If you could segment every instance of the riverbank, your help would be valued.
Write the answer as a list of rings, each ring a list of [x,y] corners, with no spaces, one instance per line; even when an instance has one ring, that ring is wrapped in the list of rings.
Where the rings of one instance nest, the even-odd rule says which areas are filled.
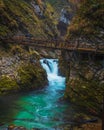
[[[40,64],[39,59],[39,54],[35,51],[30,51],[25,49],[20,46],[16,45],[18,46],[13,46],[11,47],[7,50],[4,49],[6,48],[2,48],[0,51],[0,95],[10,93],[18,92],[23,91],[27,91],[41,88],[47,84],[47,77],[46,73]]]
[[[88,124],[84,124],[80,126],[72,126],[74,125],[70,126],[70,125],[63,128],[60,127],[57,129],[62,130],[101,130],[102,125],[100,124],[102,123],[86,123]],[[17,129],[22,130],[28,130],[26,128],[21,126],[19,127],[20,126],[11,125],[9,127],[8,125],[8,130],[13,130]],[[41,130],[43,129],[34,128],[31,130]],[[54,128],[51,130],[55,130],[58,128]],[[43,130],[47,130],[49,129],[45,129]]]

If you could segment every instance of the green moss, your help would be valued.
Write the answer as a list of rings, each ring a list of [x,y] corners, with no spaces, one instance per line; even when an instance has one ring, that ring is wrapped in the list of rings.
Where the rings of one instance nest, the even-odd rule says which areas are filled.
[[[92,1],[87,0],[81,1],[80,4],[79,8],[76,13],[76,15],[73,19],[70,26],[69,25],[69,30],[68,39],[69,37],[74,39],[77,38],[81,37],[84,38],[91,40],[92,43],[93,41],[97,44],[98,44],[98,40],[95,39],[97,38],[103,41],[104,39],[103,35],[101,33],[102,29],[103,31],[104,25],[104,16],[103,18],[104,10],[104,1],[102,0],[98,1],[100,0],[94,0]]]
[[[20,91],[25,91],[33,89],[38,89],[45,86],[47,83],[47,77],[46,73],[42,67],[38,65],[34,66],[36,65],[30,63],[24,64],[21,66],[20,66],[18,70],[17,69],[19,77],[16,79],[12,78],[8,76],[2,76],[0,79],[0,94],[4,94]]]
[[[43,15],[44,18],[40,18],[37,14],[36,16],[35,10],[31,4],[30,1],[23,0],[19,1],[15,0],[8,0],[10,1],[5,0],[1,0],[0,5],[1,8],[0,9],[1,16],[0,23],[0,34],[3,38],[5,36],[9,36],[9,37],[16,34],[19,30],[20,31],[24,34],[31,34],[36,37],[43,38],[47,38],[47,35],[48,37],[50,33],[52,33],[51,36],[54,36],[54,34],[53,30],[56,30],[57,33],[57,29],[55,27],[56,23],[57,19],[56,21],[57,16],[53,15],[51,15],[53,11],[54,13],[55,11],[50,4],[51,3],[43,2],[41,5],[38,3],[42,11],[44,12]],[[50,21],[51,22],[51,26],[48,26],[49,30],[48,29],[49,33],[48,35],[48,31],[46,34],[47,27],[46,26],[46,19]],[[46,8],[47,9],[43,10],[43,7],[46,3]]]
[[[66,92],[65,94],[65,98],[69,99],[73,102],[76,103],[76,104],[89,109],[89,108],[94,110],[95,111],[100,114],[102,108],[102,104],[104,89],[104,84],[100,84],[97,80],[93,80],[88,82],[89,81],[84,81],[80,79],[74,79],[70,80],[67,84]]]
[[[14,81],[11,77],[3,76],[0,78],[0,92],[1,94],[5,94],[10,92],[13,91],[11,92],[16,91],[17,91],[19,87],[15,79]]]
[[[38,67],[36,64],[36,66],[33,64],[28,63],[28,64],[25,65],[25,64],[20,67],[18,71],[19,75],[19,81],[20,89],[28,90],[31,89],[40,88],[44,86],[45,84],[46,86],[47,81],[46,74],[44,70],[38,65]]]
[[[40,56],[38,52],[31,50],[28,51],[24,49],[20,46],[16,45],[10,45],[10,46],[7,52],[5,50],[2,46],[2,48],[0,48],[0,56],[2,60],[2,57],[7,58],[13,59],[13,60],[10,66],[7,67],[8,71],[7,74],[0,74],[0,94],[13,93],[11,92],[24,91],[34,89],[39,89],[43,87],[47,84],[47,76],[45,71],[40,64],[39,60]],[[9,70],[13,69],[13,72],[9,71]],[[2,64],[5,65],[5,63]],[[3,68],[4,70],[6,69],[4,68]]]
[[[0,25],[0,34],[2,37],[6,36],[9,31],[8,27],[2,25],[1,27]]]

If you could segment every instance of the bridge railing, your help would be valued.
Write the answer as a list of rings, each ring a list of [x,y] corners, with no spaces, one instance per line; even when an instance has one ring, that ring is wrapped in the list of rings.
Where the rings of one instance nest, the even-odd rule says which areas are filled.
[[[94,44],[87,43],[89,42],[79,41],[80,40],[76,41],[78,40],[68,41],[59,40],[55,39],[57,40],[53,39],[55,40],[41,39],[37,39],[33,37],[17,36],[13,36],[15,37],[4,39],[4,40],[8,42],[13,43],[24,45],[32,46],[47,47],[59,49],[64,49],[75,50],[80,49],[91,50],[95,51],[93,50],[97,51],[95,50],[104,50],[104,44],[99,44],[97,45],[93,43]]]

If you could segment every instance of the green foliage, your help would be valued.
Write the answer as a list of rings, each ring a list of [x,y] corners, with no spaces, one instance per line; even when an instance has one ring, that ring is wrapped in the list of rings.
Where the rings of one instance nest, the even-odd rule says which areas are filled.
[[[68,5],[68,4],[67,0],[45,0],[47,1],[54,7],[56,11],[60,12],[60,10],[64,7]]]
[[[2,37],[6,36],[8,32],[9,32],[8,27],[4,26],[0,26],[0,34]]]
[[[96,42],[96,38],[97,38],[101,40],[101,39],[103,40],[104,38],[102,34],[101,33],[104,29],[104,16],[103,18],[104,10],[104,1],[102,0],[95,0],[91,1],[87,0],[85,0],[81,2],[78,10],[77,11],[76,15],[73,19],[71,24],[69,28],[69,30],[68,39],[69,37],[73,38],[78,37],[76,38],[80,37],[95,40]]]
[[[34,15],[30,5],[25,2],[24,0],[20,1],[16,1],[16,0],[15,1],[11,0],[7,1],[8,0],[3,0],[3,1],[5,5],[5,7],[1,9],[2,15],[1,20],[0,22],[2,27],[2,24],[10,28],[8,29],[13,32],[11,33],[15,33],[19,29],[22,31],[26,31],[27,29],[27,33],[29,31],[30,33],[34,33],[30,31],[34,30],[31,28],[35,25],[36,21],[38,21],[37,17]],[[23,27],[20,26],[23,25]],[[33,30],[30,30],[31,29]]]
[[[46,8],[43,14],[43,17],[45,18],[40,18],[40,17],[36,15],[35,10],[31,4],[30,1],[23,0],[19,1],[15,0],[1,0],[0,7],[1,7],[0,10],[1,17],[0,20],[0,37],[2,37],[6,36],[11,37],[11,36],[16,34],[19,31],[23,33],[24,34],[31,34],[36,37],[43,38],[43,37],[47,38],[47,36],[51,34],[51,37],[53,37],[56,29],[56,31],[58,30],[55,28],[56,22],[56,17],[54,14],[53,16],[51,15],[54,10],[50,4],[48,3],[46,3]],[[38,2],[38,3],[40,7],[42,11],[43,9],[43,4],[40,2]],[[49,19],[51,26],[48,26],[49,30],[46,33],[47,27],[47,26],[45,26],[49,24],[48,19]]]

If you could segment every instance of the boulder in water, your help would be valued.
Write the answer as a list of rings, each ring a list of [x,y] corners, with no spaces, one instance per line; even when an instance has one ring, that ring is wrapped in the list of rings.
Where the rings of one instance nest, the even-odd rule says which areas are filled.
[[[25,128],[21,126],[20,126],[18,130],[26,130],[26,128]]]

